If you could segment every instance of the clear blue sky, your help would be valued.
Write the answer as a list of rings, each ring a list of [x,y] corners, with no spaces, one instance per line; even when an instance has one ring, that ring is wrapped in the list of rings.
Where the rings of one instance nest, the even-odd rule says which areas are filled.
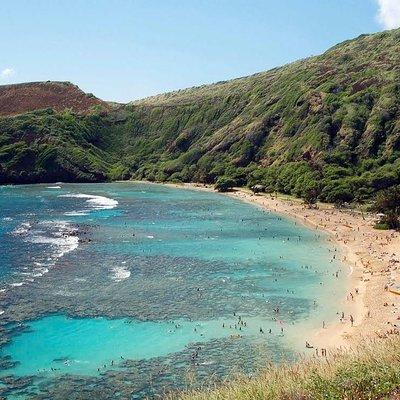
[[[400,0],[203,0],[145,0],[71,0],[67,1],[55,0],[2,0],[0,11],[0,83],[48,80],[68,80],[106,100],[127,101],[158,93],[251,74],[322,52],[336,43],[363,33],[375,32],[385,29],[384,17],[378,20],[379,2],[395,2],[400,4]]]

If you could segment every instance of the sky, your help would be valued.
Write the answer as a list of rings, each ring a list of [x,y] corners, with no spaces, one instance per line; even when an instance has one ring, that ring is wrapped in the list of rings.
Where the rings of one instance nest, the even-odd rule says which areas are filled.
[[[105,100],[125,102],[164,92],[248,75],[321,53],[336,43],[364,34],[400,27],[400,0],[165,0],[1,0],[0,15],[0,84],[50,80],[69,81]]]

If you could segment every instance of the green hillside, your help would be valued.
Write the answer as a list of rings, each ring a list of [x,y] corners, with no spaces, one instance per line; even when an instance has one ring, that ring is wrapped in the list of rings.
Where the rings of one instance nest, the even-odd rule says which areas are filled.
[[[137,101],[104,113],[95,110],[87,115],[76,115],[70,112],[57,113],[51,110],[41,110],[14,117],[0,118],[0,182],[89,181],[136,178],[163,181],[192,181],[213,183],[220,177],[231,177],[239,186],[263,182],[269,189],[304,197],[315,195],[328,202],[362,200],[372,197],[375,192],[400,183],[400,29],[349,40],[330,49],[322,55],[295,62],[286,66],[240,79],[173,92]]]

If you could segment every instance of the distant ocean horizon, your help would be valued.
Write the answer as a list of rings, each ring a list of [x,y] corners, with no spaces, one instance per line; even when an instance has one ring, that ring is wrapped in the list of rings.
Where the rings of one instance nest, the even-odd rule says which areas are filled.
[[[83,391],[94,398],[140,398],[159,395],[165,390],[188,388],[188,375],[193,376],[194,387],[223,379],[237,372],[252,375],[269,363],[295,359],[303,352],[308,333],[336,317],[338,298],[344,297],[347,285],[346,266],[341,263],[339,250],[326,240],[326,234],[310,229],[284,217],[221,194],[145,183],[120,182],[95,184],[45,184],[0,187],[0,241],[1,245],[0,272],[0,395],[12,398],[66,398],[70,390]]]

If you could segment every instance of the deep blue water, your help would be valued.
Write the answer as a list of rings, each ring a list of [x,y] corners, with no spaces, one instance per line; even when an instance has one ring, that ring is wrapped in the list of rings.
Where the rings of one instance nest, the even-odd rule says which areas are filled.
[[[185,373],[193,368],[201,379],[212,375],[223,379],[235,368],[250,374],[269,362],[294,357],[304,346],[308,330],[336,317],[335,300],[345,292],[345,268],[338,262],[339,254],[326,240],[324,235],[256,207],[220,194],[178,189],[157,185],[133,183],[69,184],[10,186],[0,187],[0,323],[3,345],[0,350],[3,360],[1,393],[24,398],[63,398],[69,389],[101,398],[139,398],[160,393],[165,388],[183,388]],[[160,365],[168,369],[160,375]],[[338,270],[340,279],[333,277]]]

